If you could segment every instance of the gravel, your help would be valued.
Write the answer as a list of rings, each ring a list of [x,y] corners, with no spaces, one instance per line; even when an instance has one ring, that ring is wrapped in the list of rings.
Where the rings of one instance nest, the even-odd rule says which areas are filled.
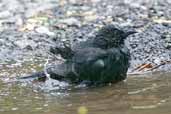
[[[136,29],[139,32],[135,34],[128,37],[126,41],[125,40],[126,44],[130,50],[132,58],[130,68],[130,72],[134,69],[140,65],[150,63],[152,66],[159,65],[164,61],[171,61],[171,4],[170,0],[125,0],[56,0],[11,0],[1,0],[0,3],[0,60],[1,64],[5,64],[12,61],[15,63],[18,61],[28,61],[32,58],[38,57],[47,58],[49,55],[48,51],[51,46],[55,45],[55,42],[59,44],[66,41],[70,43],[70,45],[77,42],[83,41],[94,36],[94,34],[98,29],[106,24],[118,24],[124,28],[129,27]],[[171,64],[167,64],[155,69],[161,71],[167,71],[171,70]],[[145,68],[142,72],[146,71]]]

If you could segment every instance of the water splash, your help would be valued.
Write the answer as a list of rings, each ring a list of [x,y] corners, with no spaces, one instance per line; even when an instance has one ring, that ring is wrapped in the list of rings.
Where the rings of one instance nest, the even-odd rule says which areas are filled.
[[[47,78],[44,84],[41,88],[43,91],[48,92],[56,90],[63,89],[69,86],[70,85],[66,82],[62,82],[57,80],[52,79],[50,76],[50,74],[48,74],[47,69],[47,63],[48,65],[50,58],[49,60],[49,56],[45,64],[44,65],[44,72]]]

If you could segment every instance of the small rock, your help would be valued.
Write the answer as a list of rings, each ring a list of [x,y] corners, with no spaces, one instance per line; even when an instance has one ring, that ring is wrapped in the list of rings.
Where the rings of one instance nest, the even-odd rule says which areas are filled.
[[[155,58],[154,63],[156,64],[160,64],[161,62],[160,58]]]
[[[165,46],[166,49],[170,49],[171,47],[171,43],[166,43]]]
[[[42,26],[35,29],[35,30],[37,33],[46,34],[50,36],[55,36],[54,32],[52,32],[46,27]]]
[[[97,2],[100,2],[102,0],[92,0],[90,1],[95,3]]]
[[[16,18],[16,25],[20,26],[24,25],[22,24],[24,23],[22,18],[18,18],[17,20]]]
[[[4,12],[0,12],[0,18],[2,19],[3,18],[7,18],[13,15],[8,11],[2,11]]]
[[[75,25],[80,26],[80,22],[75,18],[67,18],[69,19],[60,20],[60,23],[64,23],[68,25]]]
[[[18,110],[18,107],[13,107],[11,110],[13,111]]]
[[[15,24],[15,20],[11,19],[4,19],[0,21],[0,26],[7,26],[14,25]]]
[[[75,4],[78,2],[75,0],[69,0],[70,3]]]
[[[99,17],[96,15],[88,15],[90,16],[86,16],[83,18],[87,21],[92,21],[97,19]]]
[[[24,49],[34,50],[32,49],[35,48],[37,45],[34,41],[30,40],[23,39],[25,40],[21,40],[15,41],[15,46],[16,44],[19,48]]]

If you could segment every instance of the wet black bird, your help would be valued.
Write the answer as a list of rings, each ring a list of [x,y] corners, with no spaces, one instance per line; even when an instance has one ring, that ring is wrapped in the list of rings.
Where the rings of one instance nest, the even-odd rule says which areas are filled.
[[[66,59],[66,62],[57,65],[53,65],[45,70],[49,73],[51,78],[63,81],[67,81],[71,83],[79,83],[86,82],[90,84],[103,84],[117,82],[124,80],[126,78],[129,65],[130,54],[128,49],[127,48],[124,44],[124,40],[126,39],[128,35],[135,33],[135,31],[129,30],[125,30],[125,31],[117,26],[113,25],[106,25],[99,30],[96,35],[95,38],[91,39],[88,40],[75,45],[71,48],[67,47],[59,47],[51,48],[51,52],[55,54],[61,54],[62,57]],[[41,71],[30,76],[33,77],[46,77],[44,71]]]

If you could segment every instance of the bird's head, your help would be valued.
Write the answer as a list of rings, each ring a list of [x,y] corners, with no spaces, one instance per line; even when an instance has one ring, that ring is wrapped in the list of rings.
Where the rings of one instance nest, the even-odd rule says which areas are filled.
[[[107,25],[103,27],[98,31],[96,36],[94,40],[94,44],[101,48],[105,49],[115,47],[117,47],[123,44],[124,44],[124,40],[126,39],[128,35],[135,33],[136,33],[135,30],[129,29],[128,30],[122,29],[118,26],[114,25]]]

